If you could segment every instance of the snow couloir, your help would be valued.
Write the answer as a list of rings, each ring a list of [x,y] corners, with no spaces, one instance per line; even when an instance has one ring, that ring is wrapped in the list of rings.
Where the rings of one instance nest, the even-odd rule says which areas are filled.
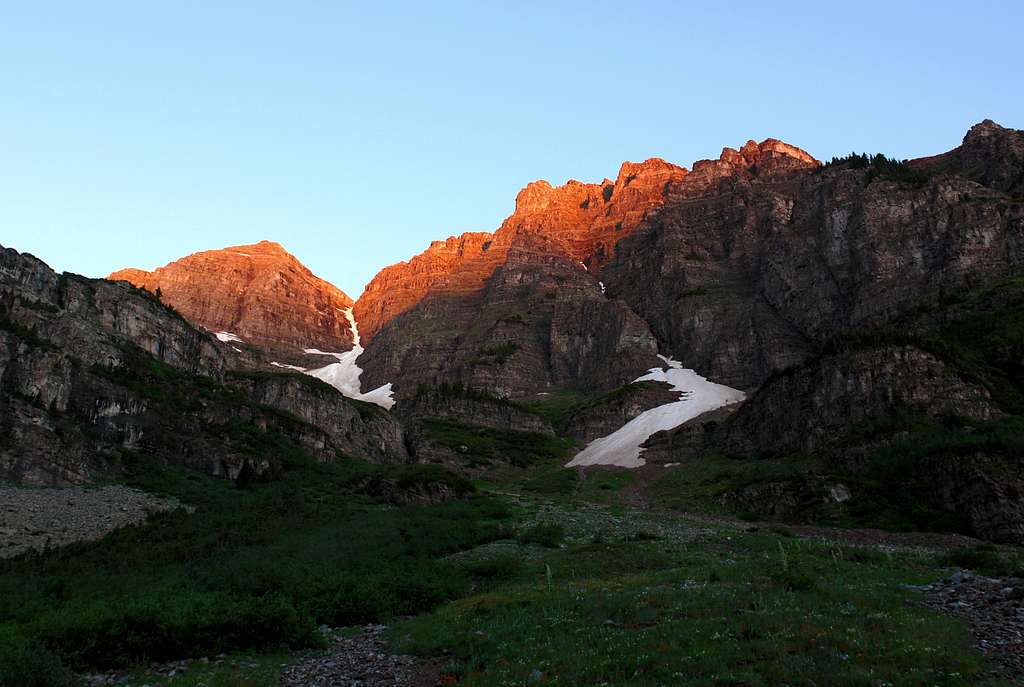
[[[672,429],[697,416],[720,407],[744,400],[745,394],[741,391],[709,381],[691,369],[684,369],[678,361],[659,355],[668,368],[653,368],[633,382],[658,381],[670,383],[673,391],[680,392],[680,400],[647,410],[610,435],[594,440],[570,461],[566,467],[597,465],[608,465],[632,468],[643,466],[645,462],[641,457],[641,445],[651,436],[660,431]]]
[[[364,350],[360,343],[358,328],[352,312],[352,307],[342,311],[349,323],[353,337],[353,349],[342,353],[325,352],[314,348],[304,349],[305,354],[331,356],[337,361],[319,368],[309,369],[277,363],[271,364],[301,372],[317,378],[336,388],[344,395],[348,397],[369,402],[390,409],[395,403],[392,392],[392,384],[388,383],[368,392],[362,393],[359,378],[362,372],[356,361]]]

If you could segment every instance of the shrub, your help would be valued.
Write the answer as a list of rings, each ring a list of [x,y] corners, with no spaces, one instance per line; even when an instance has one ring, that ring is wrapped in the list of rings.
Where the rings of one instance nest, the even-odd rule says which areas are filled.
[[[800,592],[810,591],[815,587],[816,583],[815,579],[809,574],[798,569],[791,568],[773,573],[770,577],[776,586],[785,589],[789,591]]]
[[[521,544],[537,544],[545,547],[552,548],[556,547],[560,544],[564,537],[565,533],[564,527],[556,523],[545,522],[534,525],[522,531],[517,538]]]
[[[968,569],[983,575],[998,576],[1024,577],[1024,561],[1019,554],[1003,554],[992,544],[982,544],[976,546],[959,548],[946,553],[941,559],[941,564]]]
[[[523,569],[524,565],[522,559],[509,554],[481,560],[473,561],[466,565],[467,572],[474,577],[490,580],[508,580],[517,577]]]
[[[50,651],[40,642],[12,636],[0,636],[0,687],[70,687],[74,682],[74,676],[57,655]]]
[[[575,492],[580,480],[576,470],[559,467],[547,470],[523,480],[521,484],[523,491],[541,494],[571,494]]]

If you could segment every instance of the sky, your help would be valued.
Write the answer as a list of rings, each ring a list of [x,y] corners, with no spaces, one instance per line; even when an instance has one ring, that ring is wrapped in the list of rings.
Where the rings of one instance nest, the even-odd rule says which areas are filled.
[[[165,2],[14,2],[0,0],[0,244],[35,254],[56,269],[99,277],[126,266],[150,269],[195,251],[266,240],[277,240],[319,275],[356,297],[379,268],[414,256],[434,240],[468,231],[494,230],[512,210],[517,191],[534,179],[596,181],[615,176],[622,161],[660,157],[685,166],[751,139],[780,138],[823,159],[857,150],[910,158],[953,149],[971,125],[986,118],[1024,129],[1024,49],[1018,32],[1024,17],[1022,2],[687,2],[683,1],[459,3],[236,2],[204,0]]]

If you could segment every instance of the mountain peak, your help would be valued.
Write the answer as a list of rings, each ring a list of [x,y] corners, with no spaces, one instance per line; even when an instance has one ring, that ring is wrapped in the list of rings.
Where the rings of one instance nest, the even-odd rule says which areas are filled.
[[[198,252],[181,258],[151,272],[130,268],[112,273],[107,279],[124,280],[153,292],[159,290],[164,301],[178,310],[186,319],[211,331],[231,332],[247,342],[269,350],[285,353],[311,348],[332,351],[349,350],[353,339],[344,311],[354,303],[344,292],[315,275],[278,243],[264,240],[256,243]]]

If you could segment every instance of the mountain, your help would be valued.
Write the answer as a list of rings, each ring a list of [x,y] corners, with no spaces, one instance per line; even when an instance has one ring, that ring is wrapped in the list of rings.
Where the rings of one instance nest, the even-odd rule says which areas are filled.
[[[556,188],[544,180],[531,183],[517,195],[515,211],[494,233],[472,233],[439,241],[408,262],[385,268],[371,281],[353,309],[369,345],[361,363],[371,386],[394,380],[397,395],[407,397],[419,386],[455,381],[505,397],[520,397],[569,386],[590,390],[614,388],[657,362],[658,344],[648,325],[620,300],[608,297],[602,280],[603,269],[614,257],[617,244],[655,218],[669,200],[701,196],[724,179],[776,180],[820,165],[803,150],[770,138],[760,144],[750,141],[739,150],[725,148],[719,160],[698,162],[691,171],[658,159],[622,164],[615,181],[587,184],[572,180]]]
[[[531,423],[493,409],[502,399],[554,418],[564,427],[593,425],[636,379],[661,379],[678,368],[746,393],[748,400],[650,436],[645,452],[627,464],[674,465],[720,453],[742,459],[769,458],[794,477],[720,493],[719,500],[743,511],[814,522],[824,519],[889,527],[946,528],[1007,542],[1024,542],[1024,491],[1019,462],[1024,412],[1024,379],[1020,371],[1021,276],[1024,272],[1024,208],[1020,194],[1024,168],[1024,133],[986,121],[972,127],[957,150],[905,163],[877,155],[853,155],[822,165],[799,149],[771,139],[694,164],[692,172],[658,160],[625,165],[614,184],[531,184],[517,196],[516,210],[494,234],[469,234],[433,244],[424,254],[382,271],[355,305],[357,316],[371,319],[373,333],[361,362],[370,383],[393,381],[415,454],[435,460],[440,433],[431,438],[431,415],[472,426],[528,427]],[[625,417],[636,436],[611,433],[582,455],[588,464],[614,463],[644,440],[637,427],[663,428],[672,407],[681,423],[699,390],[681,387],[682,400],[633,404]],[[573,395],[579,399],[565,412],[557,406]],[[808,458],[797,469],[789,456]]]
[[[818,168],[802,170],[786,178],[750,179],[739,176],[723,179],[713,193],[669,200],[659,214],[619,244],[617,254],[602,273],[609,295],[621,299],[650,325],[661,349],[717,381],[751,391],[773,373],[812,358],[834,337],[861,332],[897,320],[904,312],[940,301],[955,290],[993,283],[1019,272],[1022,266],[1022,207],[1012,190],[1024,167],[1020,153],[1022,133],[986,122],[971,128],[959,149],[920,166],[858,156]]]
[[[951,530],[1006,542],[1024,542],[1024,483],[1019,459],[1024,441],[1024,375],[1020,366],[1024,317],[1024,133],[986,120],[970,129],[958,149],[910,162],[856,153],[823,165],[801,149],[777,140],[753,141],[686,169],[658,159],[623,164],[615,180],[597,184],[532,182],[517,195],[515,210],[494,233],[475,232],[435,242],[413,259],[381,270],[355,304],[304,268],[279,245],[264,243],[191,255],[151,274],[125,270],[114,275],[149,288],[51,273],[34,259],[7,250],[3,284],[6,360],[0,372],[12,437],[0,467],[21,481],[73,480],[114,466],[103,451],[131,451],[144,436],[150,452],[212,473],[273,472],[273,458],[255,459],[216,428],[240,421],[269,429],[324,461],[352,454],[378,461],[441,463],[474,476],[540,462],[646,467],[709,464],[725,456],[756,476],[715,490],[714,507],[791,521]],[[45,407],[69,417],[70,435],[40,414]],[[185,451],[169,453],[181,426],[190,428]],[[320,378],[352,398],[306,377],[279,373],[284,366]],[[398,402],[393,413],[358,403],[360,397],[390,408],[392,385]],[[575,441],[590,444],[572,461]],[[57,465],[43,449],[56,445]]]
[[[144,460],[154,460],[236,480],[245,473],[257,476],[276,474],[290,455],[302,453],[321,461],[334,461],[340,456],[356,456],[380,463],[408,461],[401,427],[385,410],[345,397],[330,386],[308,376],[291,373],[237,369],[235,353],[209,333],[195,327],[151,293],[124,282],[90,279],[67,273],[59,275],[35,257],[0,246],[0,481],[39,485],[78,483],[116,474]],[[263,249],[287,256],[271,245]]]
[[[315,275],[277,243],[262,241],[257,243],[195,253],[149,272],[132,268],[119,270],[107,277],[112,280],[123,280],[154,293],[159,290],[161,299],[193,323],[213,332],[223,332],[222,338],[232,342],[235,336],[283,361],[291,361],[306,348],[341,353],[353,348],[353,332],[346,314],[354,302],[339,289]]]

